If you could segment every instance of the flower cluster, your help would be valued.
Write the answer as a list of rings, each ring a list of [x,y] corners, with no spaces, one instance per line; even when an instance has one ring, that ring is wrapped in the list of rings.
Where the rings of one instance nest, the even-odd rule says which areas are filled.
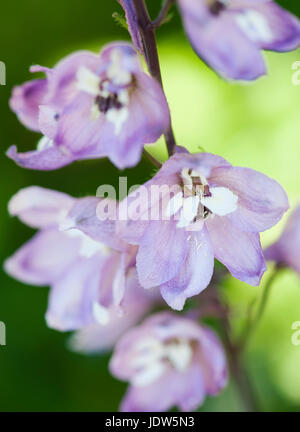
[[[39,232],[5,262],[5,269],[13,277],[28,284],[51,286],[46,320],[49,327],[62,331],[76,331],[71,340],[72,350],[94,352],[115,348],[110,365],[111,374],[130,383],[121,407],[125,411],[164,411],[176,406],[183,410],[194,410],[202,403],[206,395],[217,395],[226,385],[228,372],[225,352],[217,335],[209,328],[198,322],[196,314],[155,311],[169,307],[178,311],[183,310],[187,299],[193,297],[193,307],[199,307],[198,296],[212,281],[215,259],[222,263],[232,276],[251,285],[258,285],[266,267],[259,234],[275,225],[289,208],[287,194],[276,181],[252,169],[233,166],[220,156],[207,153],[191,154],[182,147],[175,147],[170,140],[172,133],[169,109],[157,70],[153,74],[153,55],[156,60],[154,29],[149,20],[147,30],[151,27],[152,46],[148,46],[138,8],[144,8],[143,18],[148,17],[143,1],[137,8],[135,0],[117,0],[124,8],[133,44],[115,43],[105,46],[99,56],[89,52],[77,52],[60,61],[53,69],[33,65],[31,72],[44,72],[45,78],[33,80],[15,88],[9,105],[24,125],[42,135],[36,150],[18,154],[15,145],[8,150],[8,156],[22,167],[38,170],[54,170],[78,160],[107,157],[119,168],[132,167],[139,162],[145,144],[153,143],[165,134],[171,155],[148,182],[119,203],[114,202],[120,214],[139,207],[138,217],[129,216],[127,220],[101,219],[97,211],[106,200],[97,197],[73,198],[66,194],[35,186],[20,190],[9,202],[9,213]],[[197,54],[221,76],[231,79],[253,80],[266,72],[261,50],[288,51],[300,46],[300,25],[297,19],[270,0],[177,0],[186,32]],[[278,243],[266,251],[266,257],[299,270],[299,263],[293,261],[292,239],[296,249],[300,226],[298,210],[289,221],[287,230]],[[142,199],[142,188],[147,191],[156,186],[159,192],[154,200]],[[138,57],[139,53],[145,57],[151,76],[145,73]]]

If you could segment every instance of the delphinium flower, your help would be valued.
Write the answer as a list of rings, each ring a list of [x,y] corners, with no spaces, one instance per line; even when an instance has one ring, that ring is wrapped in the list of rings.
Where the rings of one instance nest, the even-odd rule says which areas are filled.
[[[136,307],[139,302],[143,311],[149,307],[150,297],[146,297],[138,282],[135,266],[136,247],[128,246],[114,235],[114,225],[113,221],[102,222],[102,230],[98,229],[96,241],[76,227],[76,220],[82,218],[82,210],[93,212],[100,200],[99,197],[76,199],[62,193],[37,187],[29,187],[18,192],[9,203],[10,214],[17,216],[27,225],[40,231],[5,262],[5,269],[10,275],[23,282],[33,285],[51,286],[46,320],[50,327],[63,331],[74,330],[93,324],[110,325],[114,330],[117,318],[126,313],[125,307],[135,296],[135,303],[129,305],[133,323],[141,316]],[[124,320],[124,329],[127,321]]]
[[[289,206],[286,194],[279,184],[265,175],[249,168],[234,167],[221,157],[206,153],[195,154],[179,153],[171,157],[145,186],[149,193],[137,220],[130,220],[130,213],[128,220],[119,224],[119,229],[125,241],[139,246],[137,257],[137,269],[140,282],[145,289],[159,285],[163,297],[172,308],[179,310],[183,308],[186,298],[199,294],[210,283],[214,266],[214,257],[226,266],[233,276],[251,285],[258,285],[266,268],[265,261],[261,246],[259,233],[270,228],[278,222]],[[120,204],[120,213],[126,211],[139,194],[139,189]],[[160,187],[169,193],[155,194],[157,201],[152,200],[154,188]],[[153,207],[161,208],[162,215],[160,219],[153,216]],[[170,191],[175,185],[177,192],[173,197]]]
[[[279,6],[271,0],[177,0],[181,13],[186,33],[196,53],[212,68],[224,78],[239,80],[253,80],[266,73],[266,66],[261,50],[284,52],[293,50],[300,46],[300,22],[296,17]]]
[[[131,267],[129,275],[130,283],[127,284],[122,303],[122,309],[121,314],[116,310],[114,313],[110,313],[109,321],[103,325],[96,322],[83,327],[72,334],[68,344],[71,350],[76,352],[88,354],[93,353],[97,354],[112,349],[119,337],[129,329],[133,327],[156,306],[160,305],[158,290],[145,291],[140,285],[137,278],[136,270]]]
[[[169,312],[162,312],[149,318],[139,326],[125,333],[117,344],[110,363],[110,369],[113,375],[122,380],[129,382],[129,387],[121,406],[121,410],[130,412],[139,411],[165,411],[175,406],[184,411],[192,411],[202,404],[206,395],[218,395],[227,383],[227,373],[226,358],[221,344],[214,332],[205,326],[201,326],[189,319],[181,317]]]
[[[77,52],[60,61],[53,69],[36,66],[31,68],[31,72],[45,72],[46,78],[32,81],[14,89],[10,105],[24,124],[35,131],[40,131],[44,136],[40,141],[36,150],[25,153],[17,153],[15,145],[8,150],[8,156],[24,167],[39,170],[51,170],[59,168],[76,160],[98,158],[107,156],[120,169],[139,163],[144,144],[156,142],[169,126],[169,109],[162,88],[157,81],[143,72],[136,52],[131,45],[123,43],[115,43],[104,47],[99,56],[89,52]]]
[[[300,275],[300,207],[297,207],[290,216],[287,222],[284,230],[280,238],[272,245],[266,249],[265,254],[266,259],[273,261],[278,265],[292,268],[294,270]]]

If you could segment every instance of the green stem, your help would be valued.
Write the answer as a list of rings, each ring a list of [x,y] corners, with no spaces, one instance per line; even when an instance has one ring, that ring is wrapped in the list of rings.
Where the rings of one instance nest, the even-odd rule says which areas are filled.
[[[159,14],[156,19],[152,22],[152,24],[154,28],[158,28],[164,23],[166,19],[170,8],[175,2],[175,0],[165,0],[161,10]]]
[[[250,315],[247,326],[242,335],[239,346],[241,351],[245,348],[259,324],[261,320],[267,304],[274,283],[280,273],[281,267],[276,267],[273,272],[270,276],[264,287],[260,303],[257,310],[256,315],[252,320]]]

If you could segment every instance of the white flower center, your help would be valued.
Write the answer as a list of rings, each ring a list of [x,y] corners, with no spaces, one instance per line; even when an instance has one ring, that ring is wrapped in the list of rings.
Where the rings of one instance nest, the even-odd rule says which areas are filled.
[[[96,96],[99,94],[100,78],[94,73],[85,67],[80,67],[77,73],[77,89],[81,91],[83,91],[94,96]]]
[[[220,216],[224,216],[233,212],[237,210],[237,206],[238,198],[235,194],[228,189],[224,187],[215,187],[210,189],[211,196],[207,197],[201,197],[201,202],[203,206],[209,209],[212,213]]]
[[[203,221],[205,217],[207,217],[209,213],[224,216],[237,210],[238,197],[226,187],[210,187],[204,175],[194,170],[191,170],[184,168],[181,173],[181,178],[183,185],[183,190],[170,199],[166,211],[166,216],[170,217],[178,214],[179,218],[177,225],[178,228],[184,228],[188,227],[194,222]]]
[[[131,365],[135,370],[135,372],[131,382],[134,386],[141,387],[147,386],[151,384],[161,377],[167,369],[171,367],[180,372],[186,371],[192,361],[193,351],[189,341],[182,339],[164,343],[154,338],[149,338],[144,340],[136,346],[136,354],[131,363]]]
[[[41,138],[38,143],[37,148],[38,151],[42,151],[50,148],[54,146],[54,141],[45,136]]]
[[[120,50],[116,49],[114,49],[111,53],[110,59],[111,63],[107,71],[107,77],[112,81],[114,85],[119,86],[125,86],[129,84],[130,84],[132,78],[130,72],[126,70],[122,64],[122,54]]]
[[[104,326],[108,325],[108,324],[110,320],[110,314],[109,309],[105,307],[98,302],[94,302],[93,305],[93,315],[95,319],[100,325]]]
[[[77,89],[87,93],[95,97],[95,102],[91,109],[91,120],[97,120],[102,112],[106,117],[107,121],[114,125],[114,131],[115,135],[119,135],[129,116],[129,111],[128,107],[130,100],[129,90],[132,82],[132,74],[126,69],[122,63],[122,54],[120,50],[114,49],[111,53],[110,60],[110,64],[106,72],[106,78],[104,79],[85,67],[80,67],[77,73]],[[111,90],[112,88],[117,90]]]

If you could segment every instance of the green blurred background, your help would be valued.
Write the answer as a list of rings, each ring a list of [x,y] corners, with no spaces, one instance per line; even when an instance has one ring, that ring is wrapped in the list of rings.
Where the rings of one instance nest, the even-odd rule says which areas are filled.
[[[291,80],[293,63],[300,60],[300,51],[287,54],[268,54],[269,75],[250,85],[230,84],[223,82],[194,55],[185,37],[176,11],[172,21],[158,32],[159,48],[166,91],[170,104],[178,143],[195,152],[200,147],[207,151],[219,153],[234,164],[257,169],[275,178],[286,188],[293,207],[300,199],[299,181],[300,139],[300,87],[293,86]],[[1,195],[1,262],[32,236],[33,232],[16,220],[8,218],[7,205],[9,198],[21,188],[31,185],[39,185],[67,192],[75,196],[94,195],[98,186],[104,183],[117,184],[118,171],[106,160],[80,162],[55,172],[46,173],[23,170],[5,157],[5,150],[12,144],[17,144],[21,150],[33,149],[38,139],[37,135],[25,129],[8,108],[8,102],[13,86],[30,79],[29,66],[35,64],[51,66],[63,56],[77,49],[90,49],[98,51],[103,44],[112,40],[128,39],[127,32],[113,21],[112,13],[121,9],[115,0],[71,0],[44,2],[38,0],[10,1],[1,3],[0,30],[0,60],[7,64],[7,85],[0,88],[0,137],[2,157],[0,161]],[[7,347],[0,347],[0,411],[116,411],[126,386],[111,377],[107,371],[108,356],[82,356],[66,350],[67,335],[47,329],[44,318],[47,302],[48,289],[25,286],[9,278],[2,272],[0,276],[0,320],[5,322],[7,329]],[[264,316],[244,358],[262,411],[300,411],[300,347],[291,345],[292,323],[300,320],[300,282],[295,274],[287,270],[276,283]],[[233,279],[222,289],[232,308],[232,319],[236,333],[240,330],[249,302],[261,293],[262,287],[254,288]],[[235,411],[243,409],[235,385],[231,382],[226,391],[217,398],[208,399],[201,411]],[[143,182],[151,176],[152,168],[147,161],[142,161],[139,166],[121,173],[128,176],[129,185]],[[269,244],[280,233],[281,225],[262,236],[264,244]],[[293,0],[279,2],[300,17],[300,5]],[[156,16],[161,0],[149,0],[151,13]],[[163,144],[159,143],[153,150],[160,159],[165,156]]]

